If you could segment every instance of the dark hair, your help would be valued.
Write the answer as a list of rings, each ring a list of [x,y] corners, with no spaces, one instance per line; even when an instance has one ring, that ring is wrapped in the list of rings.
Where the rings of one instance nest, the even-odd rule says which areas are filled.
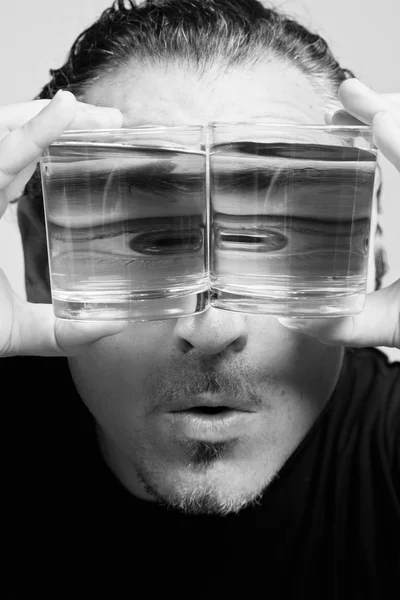
[[[288,60],[297,66],[326,95],[331,95],[337,102],[337,90],[343,79],[355,76],[348,70],[342,69],[321,37],[312,33],[296,22],[254,0],[153,0],[137,6],[131,1],[118,0],[100,16],[98,20],[78,37],[73,45],[65,65],[51,72],[52,79],[39,94],[39,98],[51,98],[59,88],[67,89],[80,96],[86,87],[116,68],[123,66],[133,58],[142,63],[179,60],[201,69],[207,69],[215,65],[232,66],[253,63],[265,59],[266,54]]]
[[[334,57],[324,39],[278,11],[265,7],[256,0],[152,0],[138,6],[130,0],[117,0],[112,6],[104,11],[96,22],[82,33],[75,41],[65,63],[61,68],[50,71],[51,79],[43,88],[36,98],[52,98],[59,89],[69,90],[82,100],[88,87],[116,69],[124,66],[133,58],[141,63],[152,64],[167,61],[179,61],[203,71],[214,66],[224,67],[253,64],[269,56],[282,59],[295,66],[303,72],[326,102],[338,105],[337,91],[343,81],[354,76],[352,72],[341,67]],[[25,190],[25,196],[19,202],[18,218],[24,247],[25,267],[25,278],[28,300],[35,302],[50,302],[50,293],[42,195],[38,168]],[[379,288],[386,269],[386,261],[381,244],[376,244],[376,287]],[[378,237],[382,234],[378,226]]]

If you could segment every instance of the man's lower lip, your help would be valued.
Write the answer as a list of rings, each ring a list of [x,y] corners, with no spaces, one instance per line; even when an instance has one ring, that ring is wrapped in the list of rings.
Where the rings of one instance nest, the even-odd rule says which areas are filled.
[[[235,410],[231,409],[220,413],[212,414],[188,411],[180,411],[167,413],[167,417],[173,430],[178,436],[200,441],[222,441],[225,439],[231,439],[239,436],[245,432],[251,420],[255,417],[256,413]]]

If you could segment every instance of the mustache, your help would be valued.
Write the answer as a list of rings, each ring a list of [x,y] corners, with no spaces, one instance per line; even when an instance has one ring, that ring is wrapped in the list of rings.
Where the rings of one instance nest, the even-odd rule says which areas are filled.
[[[193,396],[205,394],[219,394],[239,399],[247,399],[256,406],[266,405],[266,401],[262,394],[261,385],[269,387],[276,386],[275,381],[265,375],[261,378],[253,373],[232,366],[229,371],[220,369],[208,361],[200,359],[189,365],[169,369],[165,376],[161,378],[156,390],[154,390],[152,403],[153,407],[163,406],[177,402]]]
[[[243,381],[236,377],[227,376],[219,373],[211,372],[207,372],[198,374],[183,386],[183,393],[188,396],[208,393],[213,394],[227,394],[234,397],[240,396],[249,391],[249,385],[245,385]]]

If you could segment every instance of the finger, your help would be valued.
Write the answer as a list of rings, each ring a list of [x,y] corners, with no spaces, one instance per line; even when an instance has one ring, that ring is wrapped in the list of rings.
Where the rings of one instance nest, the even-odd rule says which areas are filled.
[[[343,82],[339,89],[339,98],[343,105],[346,111],[364,123],[371,124],[374,117],[378,112],[387,111],[400,121],[400,100],[396,98],[398,94],[378,94],[356,79],[350,79]]]
[[[325,120],[326,124],[330,125],[355,126],[365,126],[365,122],[360,120],[353,116],[348,112],[344,109],[338,109],[334,113],[325,115]],[[388,100],[392,105],[394,104],[400,108],[400,94],[388,93],[379,94],[379,96],[385,100]]]
[[[365,127],[366,124],[350,114],[344,110],[337,110],[331,117],[331,124],[341,126],[357,126],[361,127],[361,126]]]
[[[39,113],[32,119],[22,126],[14,130],[0,142],[0,189],[5,189],[12,181],[20,171],[39,158],[44,148],[57,139],[69,125],[74,121],[76,113],[76,101],[73,95],[66,92],[59,92],[52,101]]]
[[[379,346],[400,347],[400,280],[390,286],[367,296],[365,308],[362,313],[351,317],[345,317],[313,319],[279,319],[282,325],[309,336],[314,337],[325,344],[332,345],[360,347]]]
[[[24,190],[27,183],[31,178],[36,168],[36,160],[32,163],[31,163],[21,171],[18,174],[12,181],[10,185],[5,188],[4,190],[0,190],[0,196],[2,202],[3,200],[6,206],[3,208],[6,208],[9,202],[14,200],[21,196]]]
[[[13,349],[13,353],[20,355],[53,356],[76,356],[85,352],[90,345],[105,337],[116,335],[125,329],[127,323],[121,321],[87,322],[79,322],[57,319],[54,315],[52,305],[46,304],[31,304],[21,301],[15,317],[19,323],[19,332],[18,347]]]
[[[112,336],[122,332],[127,326],[127,322],[115,321],[95,322],[91,323],[87,322],[78,322],[56,319],[55,328],[55,339],[60,353],[65,356],[76,356],[83,353],[87,347],[103,338]]]
[[[2,127],[1,129],[0,127],[0,141],[6,137],[11,131],[12,130],[6,127]]]
[[[79,102],[78,101],[76,118],[69,128],[70,130],[95,129],[117,129],[122,127],[123,121],[123,116],[120,110],[116,108],[106,107],[101,107]]]
[[[340,109],[335,112],[331,115],[326,115],[326,120],[327,124],[331,125],[344,126],[365,126],[365,123],[354,117],[344,109]],[[396,96],[397,101],[400,97],[400,95],[386,94],[386,96]]]
[[[340,109],[332,113],[325,113],[325,122],[327,125],[358,126],[365,126],[365,122],[358,119],[352,115],[344,109]],[[390,93],[383,93],[378,95],[385,100],[389,101],[392,105],[394,104],[400,108],[400,94]]]
[[[376,114],[373,120],[374,142],[382,153],[398,170],[400,173],[400,128],[388,112],[381,112]]]
[[[119,128],[122,126],[123,118],[122,114],[118,109],[109,107],[101,107],[81,102],[77,102],[76,118],[68,125],[68,129],[98,129]],[[30,102],[11,105],[0,108],[0,129],[7,128],[12,130],[22,126],[41,112],[46,107],[50,104],[51,100],[35,100]]]
[[[50,100],[35,100],[30,102],[20,103],[0,107],[0,128],[7,127],[11,130],[21,126],[36,116],[44,108],[50,103]]]
[[[400,93],[381,93],[380,96],[387,100],[391,103],[394,104],[400,108]]]
[[[36,168],[36,162],[29,165],[21,171],[11,183],[10,185],[3,190],[0,189],[0,218],[2,217],[6,210],[8,206],[9,202],[13,201],[20,197],[23,191],[26,184],[29,180],[33,174]]]

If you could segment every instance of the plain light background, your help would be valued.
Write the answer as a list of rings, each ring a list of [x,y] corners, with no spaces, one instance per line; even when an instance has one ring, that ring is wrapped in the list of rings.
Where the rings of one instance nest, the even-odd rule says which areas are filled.
[[[111,4],[110,0],[20,0],[14,3],[2,0],[0,9],[1,35],[0,70],[2,83],[0,89],[0,105],[22,102],[32,99],[49,79],[49,68],[59,68],[64,62],[72,42],[87,27]],[[351,69],[358,78],[378,92],[400,92],[400,38],[399,34],[400,12],[400,0],[334,0],[276,0],[273,5],[324,37],[342,66]],[[400,175],[386,160],[382,159],[384,191],[384,212],[382,223],[390,268],[383,284],[388,285],[400,276]],[[21,296],[25,297],[22,250],[15,215],[9,210],[0,223],[0,263],[14,288]],[[384,349],[391,359],[400,360],[400,350]],[[263,3],[272,6],[268,1]]]

